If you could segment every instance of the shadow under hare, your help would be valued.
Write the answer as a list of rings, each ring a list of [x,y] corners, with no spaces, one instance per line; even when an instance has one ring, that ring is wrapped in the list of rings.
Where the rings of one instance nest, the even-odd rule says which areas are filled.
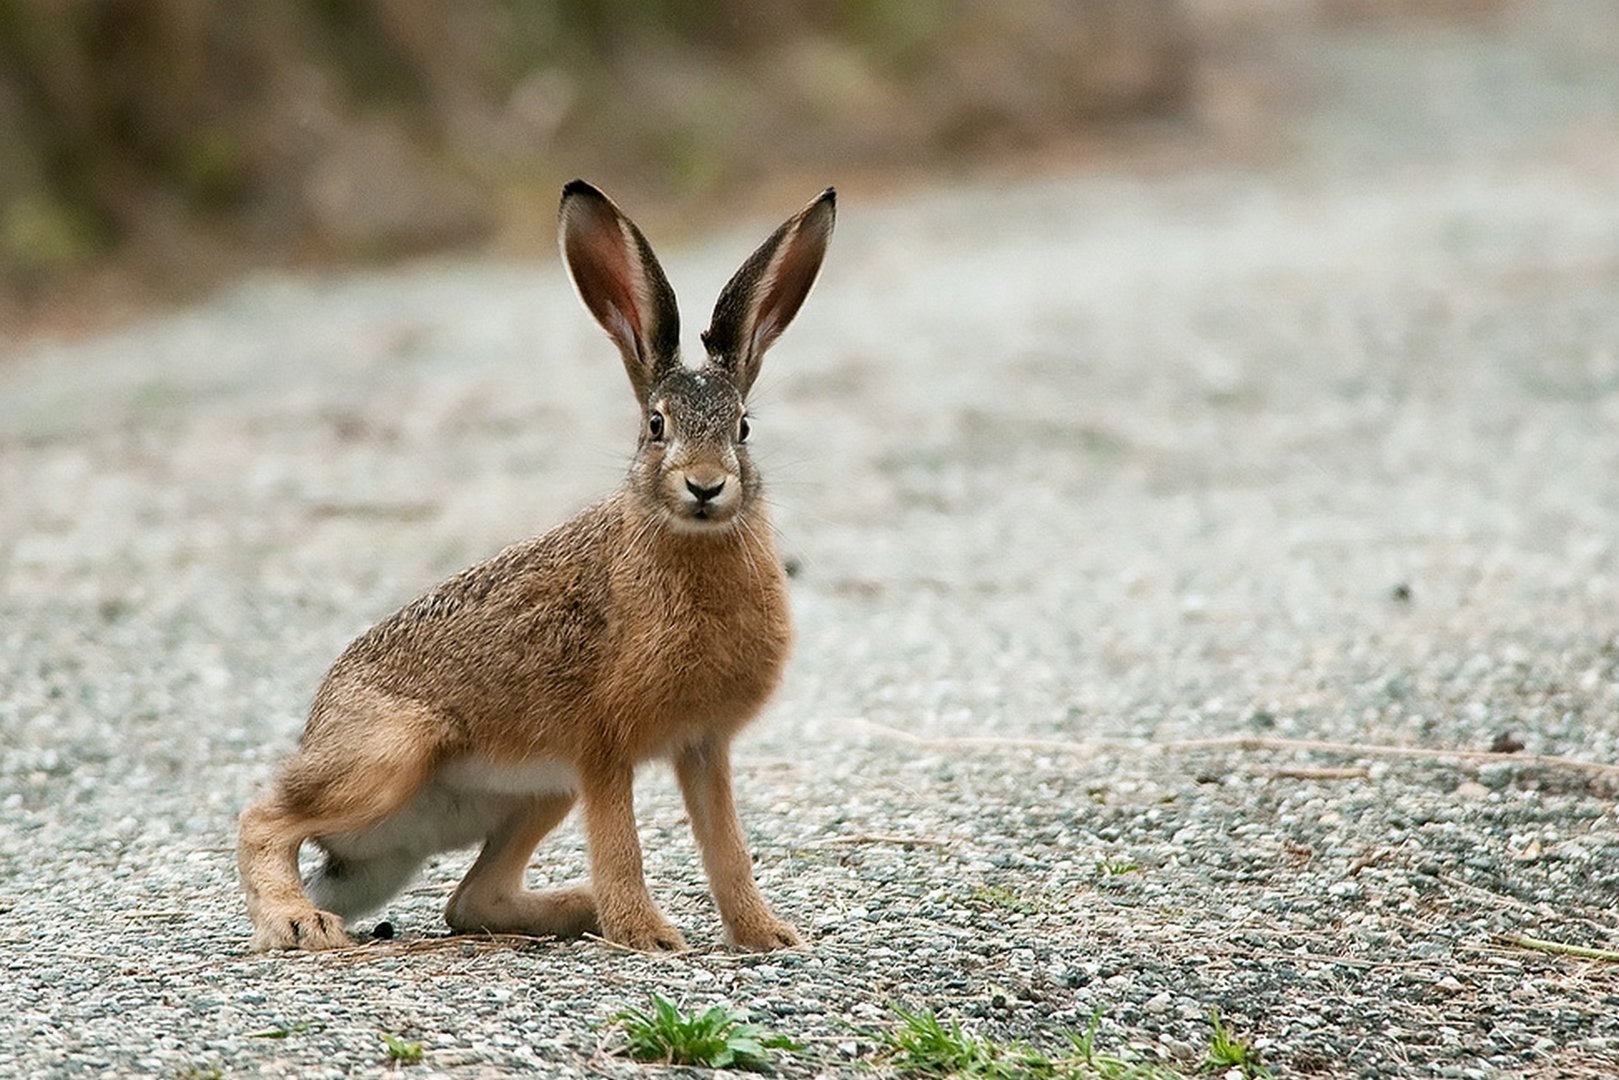
[[[601,191],[577,179],[563,189],[558,240],[578,294],[619,349],[642,415],[638,445],[625,482],[616,493],[538,538],[522,541],[436,587],[360,636],[337,659],[317,693],[300,745],[267,795],[242,814],[237,857],[256,949],[323,949],[346,945],[344,922],[375,910],[401,889],[431,854],[482,842],[482,851],[447,903],[445,919],[456,930],[572,936],[592,931],[634,950],[678,950],[685,942],[647,892],[633,808],[632,783],[637,764],[671,759],[729,943],[747,950],[768,950],[801,944],[759,893],[732,794],[728,744],[761,708],[779,681],[791,640],[786,587],[747,443],[746,396],[765,352],[797,312],[817,276],[835,222],[831,188],[773,232],[724,287],[702,341],[707,355],[697,368],[681,365],[675,296],[642,233]],[[592,881],[541,893],[524,888],[525,868],[538,842],[564,818],[581,801]],[[297,851],[309,839],[325,852],[323,864],[301,883]]]

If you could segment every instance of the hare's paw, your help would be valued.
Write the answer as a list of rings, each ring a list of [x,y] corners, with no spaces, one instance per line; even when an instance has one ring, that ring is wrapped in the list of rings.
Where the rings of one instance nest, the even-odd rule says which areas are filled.
[[[642,952],[684,952],[688,947],[680,931],[666,920],[655,914],[636,919],[603,920],[602,936],[612,943]]]
[[[251,941],[253,951],[296,950],[315,951],[347,947],[353,942],[344,931],[341,918],[333,914],[310,907],[289,912],[270,914],[257,921]]]
[[[734,948],[745,951],[762,952],[801,947],[804,941],[791,925],[773,916],[767,915],[750,919],[740,920],[726,927],[727,942]]]
[[[446,922],[458,932],[518,933],[569,938],[600,931],[593,892],[589,885],[576,885],[542,892],[522,891],[498,897],[482,897],[469,893],[456,893],[445,910]]]
[[[593,891],[587,883],[534,893],[522,894],[528,905],[530,924],[537,932],[552,934],[559,937],[576,937],[589,933],[600,933],[600,924]]]

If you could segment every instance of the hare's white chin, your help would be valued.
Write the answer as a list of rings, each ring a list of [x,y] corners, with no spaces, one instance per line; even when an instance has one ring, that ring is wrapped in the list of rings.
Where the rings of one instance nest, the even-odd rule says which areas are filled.
[[[695,511],[664,511],[664,521],[671,531],[691,535],[701,534],[714,535],[730,531],[736,527],[741,515],[735,511],[716,512],[713,508],[699,515]]]

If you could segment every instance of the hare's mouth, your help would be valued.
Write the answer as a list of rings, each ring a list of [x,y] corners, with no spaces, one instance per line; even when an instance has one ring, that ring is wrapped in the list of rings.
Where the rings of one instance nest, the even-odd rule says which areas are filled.
[[[669,524],[678,531],[695,533],[724,531],[734,526],[738,517],[735,508],[704,504],[693,506],[683,506],[667,514]]]
[[[726,532],[736,527],[740,516],[740,506],[730,502],[700,502],[689,500],[672,500],[663,504],[661,515],[667,527],[674,531],[689,534],[714,534]]]

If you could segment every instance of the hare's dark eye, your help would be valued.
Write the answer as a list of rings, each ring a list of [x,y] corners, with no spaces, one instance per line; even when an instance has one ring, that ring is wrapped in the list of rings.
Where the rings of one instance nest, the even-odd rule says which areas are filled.
[[[660,412],[652,411],[648,419],[648,431],[652,441],[662,441],[665,431],[665,418]]]
[[[740,443],[746,442],[750,433],[750,426],[748,417],[744,415],[739,422],[737,441]]]

